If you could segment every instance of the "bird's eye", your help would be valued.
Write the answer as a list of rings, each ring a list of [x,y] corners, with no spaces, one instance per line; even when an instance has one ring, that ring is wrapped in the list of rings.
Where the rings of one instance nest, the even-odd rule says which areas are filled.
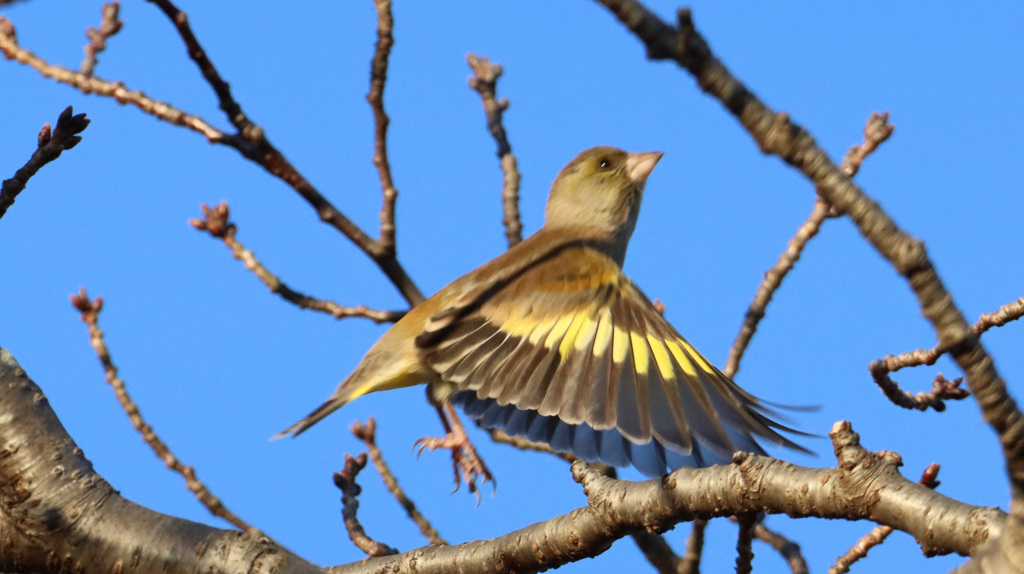
[[[611,161],[606,158],[604,158],[600,160],[599,165],[599,169],[609,169],[611,166]]]

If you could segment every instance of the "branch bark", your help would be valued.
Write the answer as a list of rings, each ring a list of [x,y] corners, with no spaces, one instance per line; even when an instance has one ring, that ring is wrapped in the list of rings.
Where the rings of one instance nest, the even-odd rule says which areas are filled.
[[[914,535],[926,554],[974,554],[989,540],[997,540],[1008,519],[1000,510],[959,503],[899,475],[899,457],[891,452],[872,453],[862,448],[848,423],[837,423],[831,435],[839,464],[837,468],[808,469],[766,457],[737,453],[732,464],[702,469],[683,468],[663,478],[634,483],[612,479],[582,462],[573,463],[574,478],[583,486],[589,505],[497,538],[451,546],[433,546],[328,569],[332,572],[416,571],[423,574],[448,572],[456,560],[464,573],[514,569],[521,572],[539,571],[600,554],[613,542],[636,531],[663,532],[681,522],[704,518],[762,512],[879,522]],[[132,563],[141,571],[190,572],[204,570],[314,572],[314,567],[266,539],[231,530],[222,530],[156,513],[122,498],[92,467],[59,422],[39,388],[6,350],[0,350],[0,439],[0,523],[13,551],[0,554],[0,567],[6,571],[54,572],[62,568],[94,571]]]

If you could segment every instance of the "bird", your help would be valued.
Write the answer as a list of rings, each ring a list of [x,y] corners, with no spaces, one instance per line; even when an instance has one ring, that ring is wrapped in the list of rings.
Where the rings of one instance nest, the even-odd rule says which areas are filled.
[[[300,434],[344,405],[365,394],[426,383],[435,405],[458,405],[479,426],[548,445],[553,451],[618,467],[631,466],[653,478],[681,466],[700,467],[729,462],[737,450],[765,454],[757,439],[808,452],[778,431],[802,434],[776,421],[778,411],[734,383],[680,335],[622,270],[630,238],[636,226],[646,181],[662,157],[662,152],[629,153],[607,145],[583,150],[559,172],[551,187],[542,228],[477,269],[455,280],[403,316],[372,347],[326,402],[276,437]],[[448,439],[430,439],[426,446],[465,447],[447,422]],[[491,476],[480,460],[478,466],[463,471],[483,475],[485,481]],[[453,448],[458,486],[459,454]],[[477,454],[463,450],[463,463]]]

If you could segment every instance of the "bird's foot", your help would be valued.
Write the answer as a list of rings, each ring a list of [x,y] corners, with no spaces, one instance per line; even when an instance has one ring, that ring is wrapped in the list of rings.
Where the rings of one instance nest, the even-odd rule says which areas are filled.
[[[425,450],[433,450],[442,449],[451,450],[452,454],[455,488],[454,492],[459,489],[463,480],[467,483],[469,491],[475,495],[479,505],[480,495],[476,480],[481,479],[481,485],[490,482],[496,486],[493,476],[478,453],[464,430],[460,428],[451,431],[443,437],[427,437],[417,440],[413,447],[419,446],[419,455]]]

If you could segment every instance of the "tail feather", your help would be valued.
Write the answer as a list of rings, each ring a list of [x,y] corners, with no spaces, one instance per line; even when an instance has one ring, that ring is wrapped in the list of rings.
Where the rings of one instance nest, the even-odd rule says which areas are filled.
[[[346,404],[348,401],[335,395],[314,410],[304,418],[281,432],[271,437],[271,440],[276,440],[289,435],[296,437],[321,420]]]

